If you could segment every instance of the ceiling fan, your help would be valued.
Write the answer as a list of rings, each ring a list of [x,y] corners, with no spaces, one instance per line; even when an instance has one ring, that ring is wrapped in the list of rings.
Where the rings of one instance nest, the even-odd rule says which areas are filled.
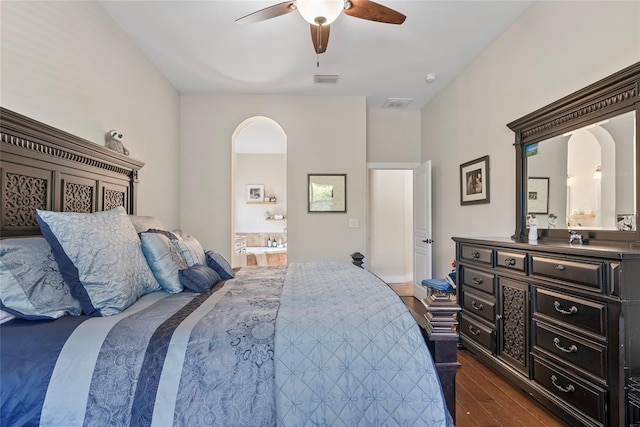
[[[260,10],[239,18],[235,22],[241,25],[262,21],[293,12],[298,10],[305,20],[310,23],[312,41],[317,54],[325,53],[327,47],[330,30],[330,24],[336,20],[342,12],[351,16],[372,21],[394,24],[401,24],[405,21],[406,16],[392,9],[369,0],[290,0]]]

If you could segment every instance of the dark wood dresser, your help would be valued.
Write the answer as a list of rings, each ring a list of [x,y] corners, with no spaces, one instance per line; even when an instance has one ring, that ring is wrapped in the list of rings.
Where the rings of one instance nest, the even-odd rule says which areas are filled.
[[[575,426],[635,426],[633,396],[628,389],[640,376],[640,250],[621,246],[569,245],[568,241],[521,243],[508,239],[453,238],[456,243],[458,302],[461,307],[460,336],[462,344],[570,425]]]

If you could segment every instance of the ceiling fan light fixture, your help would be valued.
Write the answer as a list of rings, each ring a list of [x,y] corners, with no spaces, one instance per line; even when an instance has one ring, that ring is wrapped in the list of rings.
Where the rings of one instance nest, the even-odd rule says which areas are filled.
[[[297,0],[296,4],[298,10],[305,20],[311,24],[316,25],[329,25],[337,19],[344,9],[344,0]]]

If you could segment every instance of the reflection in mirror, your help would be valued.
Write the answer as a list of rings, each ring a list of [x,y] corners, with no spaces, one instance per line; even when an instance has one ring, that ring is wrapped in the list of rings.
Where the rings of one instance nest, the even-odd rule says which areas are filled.
[[[635,110],[542,141],[530,143],[525,147],[527,176],[526,190],[527,214],[537,217],[539,229],[580,229],[636,231],[636,219]]]

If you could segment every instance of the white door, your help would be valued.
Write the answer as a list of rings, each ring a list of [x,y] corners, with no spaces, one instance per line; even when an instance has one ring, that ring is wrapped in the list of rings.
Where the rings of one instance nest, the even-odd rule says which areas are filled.
[[[414,270],[413,275],[413,286],[414,296],[419,299],[424,299],[427,295],[424,287],[420,284],[422,280],[432,278],[432,244],[431,203],[431,162],[427,161],[414,169],[413,190],[413,204],[414,208],[413,223],[413,256],[414,260],[413,265]]]

